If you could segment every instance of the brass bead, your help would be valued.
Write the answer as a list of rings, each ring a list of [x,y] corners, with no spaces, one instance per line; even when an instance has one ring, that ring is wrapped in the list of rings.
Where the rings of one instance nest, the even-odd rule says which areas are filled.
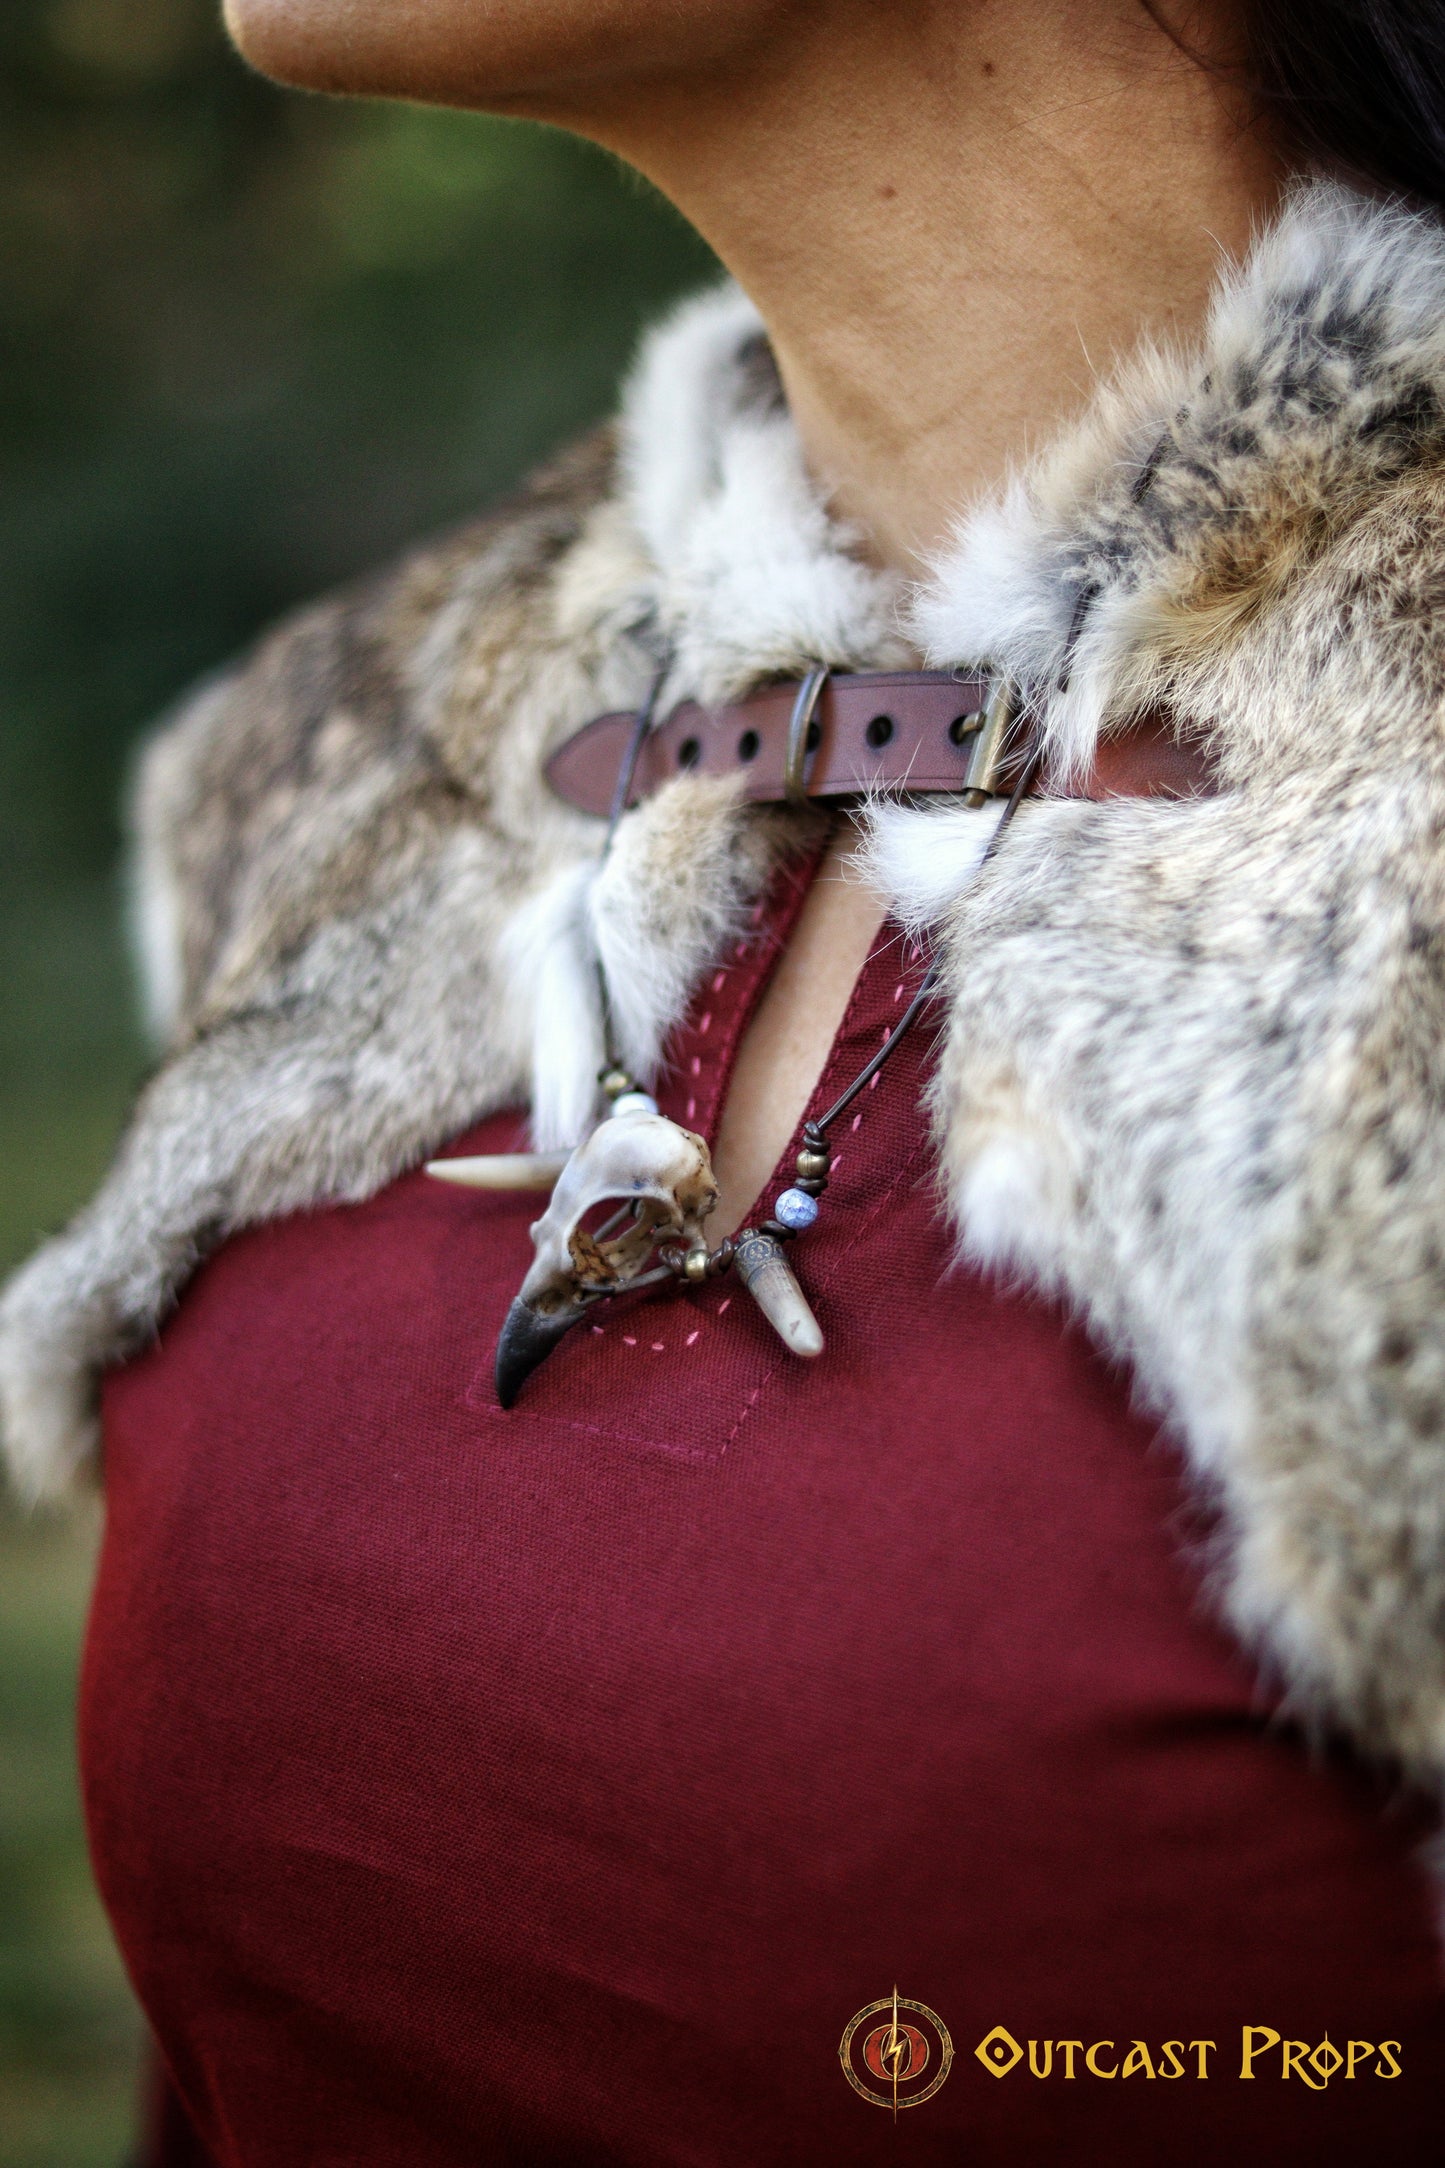
[[[699,1245],[688,1250],[684,1262],[684,1275],[689,1282],[696,1284],[703,1282],[708,1277],[711,1263],[709,1251],[705,1245]]]
[[[609,1067],[600,1074],[599,1080],[602,1091],[610,1100],[636,1088],[631,1077],[619,1067]]]
[[[796,1175],[803,1180],[821,1180],[828,1175],[831,1156],[827,1150],[816,1150],[805,1147],[797,1156],[795,1163]]]

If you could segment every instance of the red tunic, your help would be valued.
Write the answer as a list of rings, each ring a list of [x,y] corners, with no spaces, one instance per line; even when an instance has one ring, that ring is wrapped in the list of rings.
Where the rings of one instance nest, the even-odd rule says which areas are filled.
[[[1416,1819],[1342,1762],[1321,1762],[1270,1720],[1256,1683],[1202,1607],[1175,1462],[1114,1375],[1052,1308],[951,1270],[919,1109],[932,1033],[920,1027],[845,1124],[822,1219],[794,1251],[829,1342],[813,1366],[787,1355],[735,1284],[634,1301],[568,1338],[505,1414],[491,1397],[491,1343],[526,1262],[535,1199],[465,1193],[410,1175],[364,1206],[305,1214],[234,1240],[201,1272],[157,1346],[110,1380],[105,1400],[109,1520],[83,1682],[83,1763],[96,1866],[123,1948],[190,2118],[222,2168],[476,2168],[477,2162],[842,2168],[906,2151],[913,2164],[1437,2162],[1445,2009]],[[958,2050],[948,2081],[899,2128],[845,2083],[836,2049],[846,2021],[897,1985],[943,2018]],[[674,1046],[664,1109],[711,1132],[734,1049],[793,901],[708,980]],[[900,1013],[918,969],[887,932],[861,975],[814,1107],[840,1089]],[[1242,2025],[1308,2044],[1398,2041],[1398,2080],[1373,2055],[1317,2091],[1274,2050],[1239,2079]],[[973,2049],[998,2024],[1022,2043],[1114,2041],[1088,2070],[990,2074]],[[1206,2079],[1121,2072],[1136,2038],[1164,2070],[1163,2041],[1214,2041]],[[505,1149],[518,1123],[499,1116],[462,1142]]]

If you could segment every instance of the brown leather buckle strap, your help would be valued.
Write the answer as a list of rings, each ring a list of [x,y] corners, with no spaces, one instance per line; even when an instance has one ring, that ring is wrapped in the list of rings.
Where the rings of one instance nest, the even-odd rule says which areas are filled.
[[[713,711],[685,701],[645,736],[639,748],[626,803],[638,804],[676,775],[742,775],[744,795],[754,801],[837,799],[878,792],[966,794],[976,802],[1009,789],[1018,768],[1005,685],[980,673],[917,672],[825,674],[818,670],[802,681],[775,684]],[[1164,721],[1151,717],[1101,744],[1090,773],[1069,789],[1068,795],[1095,799],[1121,795],[1182,797],[1212,793],[1218,786],[1199,748],[1178,742]],[[583,811],[605,818],[638,722],[631,711],[603,715],[585,725],[552,754],[545,773],[561,798]]]

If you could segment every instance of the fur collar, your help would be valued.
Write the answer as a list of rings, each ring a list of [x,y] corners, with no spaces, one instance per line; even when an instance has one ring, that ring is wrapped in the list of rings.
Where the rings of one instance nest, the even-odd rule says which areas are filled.
[[[876,808],[867,863],[902,917],[929,930],[945,966],[950,1011],[932,1109],[957,1240],[973,1259],[1056,1289],[1133,1368],[1220,1506],[1219,1600],[1299,1708],[1437,1780],[1445,1771],[1445,1033],[1445,633],[1445,240],[1438,222],[1321,185],[1302,188],[1243,269],[1226,277],[1196,351],[1149,350],[999,499],[974,508],[918,593],[869,569],[809,481],[755,313],[732,288],[693,303],[651,340],[628,392],[617,442],[574,455],[499,519],[285,630],[157,739],[142,775],[139,867],[156,982],[175,987],[169,1051],[100,1197],[15,1280],[0,1310],[0,1402],[13,1459],[32,1487],[54,1486],[92,1445],[94,1371],[150,1333],[206,1243],[265,1214],[373,1189],[481,1113],[530,1093],[540,1140],[571,1142],[589,1120],[600,1046],[595,973],[605,972],[630,1065],[645,1073],[697,981],[800,829],[791,814],[741,807],[729,787],[682,778],[626,819],[600,868],[598,826],[557,807],[540,778],[545,752],[599,709],[638,701],[664,653],[670,697],[715,699],[819,660],[850,668],[987,663],[1015,674],[1056,750],[1075,760],[1146,701],[1210,740],[1231,790],[1202,804],[1040,802],[1025,809],[983,881],[972,881],[994,813]]]
[[[1301,756],[1349,766],[1349,743],[1291,745],[1277,699],[1279,672],[1236,671],[1220,702],[1212,666],[1223,633],[1261,617],[1362,496],[1416,464],[1445,431],[1445,235],[1435,221],[1377,205],[1337,185],[1303,185],[1242,268],[1225,272],[1197,350],[1144,347],[1080,420],[998,496],[965,513],[933,574],[916,590],[860,561],[850,529],[832,517],[808,474],[755,308],[731,285],[690,303],[648,341],[623,401],[622,500],[649,566],[638,600],[673,661],[664,697],[719,701],[822,660],[840,669],[992,665],[1016,677],[1049,741],[1055,770],[1085,765],[1098,735],[1156,702],[1209,741],[1230,780],[1302,773]],[[562,880],[554,904],[529,904],[520,939],[527,970],[565,948],[571,923],[585,946],[617,953],[610,985],[632,1067],[649,1074],[706,958],[679,970],[617,941],[639,879],[626,836],[616,870],[588,905]],[[869,870],[897,913],[914,927],[931,925],[973,875],[995,812],[877,810]],[[536,1135],[547,1147],[571,1140],[587,1116],[601,1020],[584,1039],[545,1037],[532,1085]]]
[[[653,603],[659,630],[674,656],[674,682],[667,696],[721,702],[770,677],[799,675],[820,660],[842,669],[908,667],[916,658],[901,623],[902,583],[865,566],[855,551],[856,536],[830,516],[809,476],[761,323],[749,300],[727,285],[683,308],[646,346],[625,397],[622,428],[623,499],[654,571]]]

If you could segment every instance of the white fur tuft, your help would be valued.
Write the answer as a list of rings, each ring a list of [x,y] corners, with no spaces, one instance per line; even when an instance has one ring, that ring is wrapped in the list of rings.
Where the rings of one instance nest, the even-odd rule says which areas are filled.
[[[94,1360],[97,1341],[104,1341],[105,1325],[92,1302],[72,1303],[72,1238],[64,1237],[41,1252],[9,1287],[0,1303],[0,1437],[16,1491],[31,1504],[65,1496],[79,1469],[93,1462],[99,1435]]]
[[[531,1135],[538,1151],[571,1150],[590,1131],[595,1117],[598,1073],[605,1055],[596,956],[588,915],[588,895],[597,868],[586,863],[562,871],[514,911],[501,936],[501,951],[511,996],[532,1018],[532,1078]]]
[[[161,851],[142,842],[133,855],[127,889],[127,921],[140,987],[143,1021],[152,1045],[158,1048],[168,1044],[179,1018],[183,988],[182,943],[180,900],[176,880]]]
[[[943,917],[975,875],[1001,816],[1002,806],[996,800],[976,809],[949,804],[920,809],[880,800],[867,809],[864,840],[854,860],[862,876],[888,900],[893,913],[910,932],[918,933]]]
[[[833,518],[806,467],[797,431],[783,405],[756,311],[734,287],[695,300],[651,337],[630,387],[624,417],[624,468],[634,519],[657,567],[657,611],[674,654],[673,692],[713,704],[735,696],[770,676],[798,674],[818,661],[840,668],[905,668],[915,653],[899,629],[901,582],[863,562],[854,532]]]
[[[653,559],[662,565],[684,548],[695,512],[718,485],[718,431],[731,403],[740,350],[763,336],[762,321],[753,303],[730,281],[683,304],[646,338],[624,395],[622,418],[622,472],[635,523]]]

